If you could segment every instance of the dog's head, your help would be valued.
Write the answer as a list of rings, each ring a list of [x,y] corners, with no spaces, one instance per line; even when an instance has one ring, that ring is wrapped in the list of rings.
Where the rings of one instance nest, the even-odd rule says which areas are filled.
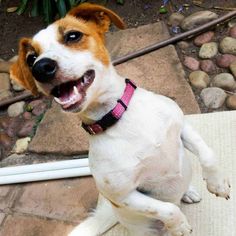
[[[19,49],[19,55],[18,60],[11,68],[11,77],[17,81],[23,86],[34,94],[41,92],[48,96],[52,95],[64,110],[73,111],[80,111],[88,99],[95,87],[99,85],[99,79],[101,79],[104,72],[110,65],[110,59],[107,51],[104,45],[104,33],[108,31],[111,21],[119,28],[124,29],[124,24],[120,17],[110,10],[102,6],[88,3],[84,3],[73,9],[63,18],[50,25],[45,29],[37,33],[32,39],[26,38],[21,39]]]

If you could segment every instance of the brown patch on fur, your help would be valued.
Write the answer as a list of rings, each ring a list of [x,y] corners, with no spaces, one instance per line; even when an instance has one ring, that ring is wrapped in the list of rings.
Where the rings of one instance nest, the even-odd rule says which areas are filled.
[[[118,28],[123,29],[125,28],[125,25],[121,18],[115,13],[112,11],[100,5],[88,3],[83,3],[85,4],[81,4],[77,7],[72,9],[68,14],[73,16],[76,17],[81,18],[87,21],[92,21],[96,24],[97,24],[101,32],[107,32],[109,28],[111,22],[113,22]]]
[[[55,24],[58,25],[58,41],[62,44],[71,49],[77,51],[84,51],[86,50],[92,53],[94,56],[96,58],[104,64],[104,65],[108,66],[110,61],[108,52],[107,51],[104,44],[104,39],[102,34],[100,34],[97,25],[92,22],[87,22],[82,19],[78,19],[74,17],[70,16],[66,16],[66,17],[56,22]],[[64,38],[65,34],[70,31],[78,31],[82,33],[83,34],[82,38],[78,41],[76,42],[72,42],[67,44],[64,42]]]
[[[19,47],[19,56],[17,61],[12,65],[10,70],[11,78],[15,80],[26,89],[30,90],[34,96],[38,94],[38,89],[37,89],[35,81],[29,68],[26,62],[26,57],[28,52],[33,51],[36,49],[38,52],[36,53],[40,53],[40,49],[39,45],[32,45],[32,40],[27,38],[23,38],[20,42]]]

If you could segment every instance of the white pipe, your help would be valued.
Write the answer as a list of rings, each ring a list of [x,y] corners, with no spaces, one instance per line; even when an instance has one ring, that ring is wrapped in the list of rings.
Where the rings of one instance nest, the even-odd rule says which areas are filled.
[[[82,158],[84,159],[79,159],[62,161],[46,163],[36,164],[20,166],[8,167],[0,168],[0,177],[3,176],[12,175],[16,175],[30,173],[41,172],[45,171],[58,170],[75,168],[84,167],[88,167],[88,158]]]
[[[47,171],[33,173],[29,173],[12,175],[0,176],[0,185],[19,183],[29,182],[46,180],[55,179],[68,178],[73,177],[86,176],[91,175],[91,173],[89,167],[82,167],[78,168],[75,168]]]

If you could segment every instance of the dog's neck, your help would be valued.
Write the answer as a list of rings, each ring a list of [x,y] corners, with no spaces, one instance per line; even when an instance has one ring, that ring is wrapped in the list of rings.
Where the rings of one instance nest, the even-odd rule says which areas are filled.
[[[121,77],[116,71],[114,67],[110,65],[107,70],[104,71],[103,76],[98,83],[101,83],[97,87],[96,96],[79,114],[80,117],[83,123],[87,124],[91,124],[99,120],[111,110],[116,106],[117,100],[121,98],[124,92],[125,86],[125,78]]]

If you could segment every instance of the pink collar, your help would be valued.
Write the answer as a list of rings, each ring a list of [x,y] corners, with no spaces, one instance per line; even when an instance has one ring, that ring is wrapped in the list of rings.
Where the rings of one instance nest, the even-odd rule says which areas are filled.
[[[109,112],[98,121],[90,125],[85,125],[87,124],[82,123],[82,127],[90,134],[93,135],[98,134],[104,131],[108,128],[113,125],[121,118],[123,114],[126,110],[132,97],[134,92],[137,87],[136,86],[131,80],[127,79],[125,80],[126,84],[126,85],[123,96],[117,102],[116,106]]]

